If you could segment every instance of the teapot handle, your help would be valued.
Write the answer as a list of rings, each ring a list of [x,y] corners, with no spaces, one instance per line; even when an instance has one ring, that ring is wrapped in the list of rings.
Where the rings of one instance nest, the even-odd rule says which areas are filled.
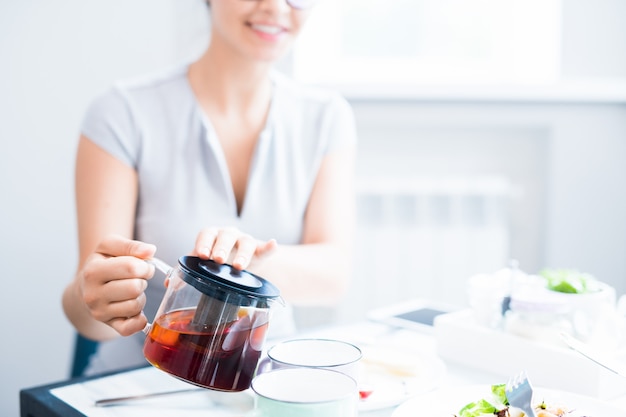
[[[167,276],[168,276],[170,272],[173,268],[159,258],[151,258],[144,261],[150,264],[154,265],[156,269],[157,269]],[[149,333],[152,323],[148,321],[144,327],[142,331],[146,335]]]
[[[153,265],[160,271],[166,275],[170,274],[169,273],[172,269],[173,268],[159,258],[150,258],[152,259],[147,259],[146,262]]]

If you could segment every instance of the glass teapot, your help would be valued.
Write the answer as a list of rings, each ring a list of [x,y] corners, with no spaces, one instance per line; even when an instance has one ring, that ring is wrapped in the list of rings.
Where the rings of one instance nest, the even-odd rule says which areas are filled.
[[[172,375],[198,386],[221,391],[242,391],[250,387],[264,344],[273,305],[283,303],[278,289],[268,281],[254,274],[236,269],[229,265],[185,255],[179,259],[177,268],[171,268],[157,260],[150,261],[159,269],[166,273],[169,281],[166,292],[152,324],[148,324],[144,330],[147,335],[144,343],[143,354],[152,365]]]

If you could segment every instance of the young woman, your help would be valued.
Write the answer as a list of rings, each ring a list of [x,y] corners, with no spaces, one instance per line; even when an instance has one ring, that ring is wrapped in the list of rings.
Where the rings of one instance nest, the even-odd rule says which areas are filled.
[[[174,266],[180,256],[191,254],[251,271],[274,283],[287,303],[315,305],[335,303],[344,293],[351,271],[351,250],[353,223],[353,176],[356,136],[352,111],[346,101],[332,92],[299,85],[271,68],[274,62],[283,55],[301,30],[313,5],[313,0],[209,0],[211,37],[207,49],[196,62],[133,82],[120,83],[92,103],[84,119],[77,153],[76,190],[80,255],[76,274],[63,293],[63,306],[68,318],[82,336],[101,342],[89,365],[89,374],[145,363],[142,353],[144,325],[153,319],[165,289],[163,280],[145,260],[157,256]]]

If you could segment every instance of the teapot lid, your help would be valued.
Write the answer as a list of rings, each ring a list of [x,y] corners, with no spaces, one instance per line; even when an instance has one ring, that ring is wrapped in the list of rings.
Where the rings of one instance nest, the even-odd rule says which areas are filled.
[[[222,264],[192,256],[184,256],[179,259],[179,265],[184,273],[182,279],[206,295],[225,301],[233,292],[244,297],[238,302],[242,305],[252,305],[250,298],[273,299],[280,297],[280,292],[277,287],[265,279],[244,270],[239,270],[228,264]]]

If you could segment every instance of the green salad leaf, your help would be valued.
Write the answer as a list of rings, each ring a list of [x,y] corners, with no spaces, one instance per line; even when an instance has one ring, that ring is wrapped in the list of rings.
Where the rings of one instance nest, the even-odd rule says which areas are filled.
[[[500,405],[508,406],[509,404],[508,400],[506,396],[506,384],[497,384],[491,386],[491,390],[493,395]]]
[[[480,401],[470,403],[463,407],[459,412],[458,417],[477,417],[485,415],[493,415],[498,411],[495,406],[486,400],[484,399],[478,400]]]
[[[540,272],[540,274],[546,281],[547,288],[553,291],[574,294],[583,294],[598,291],[597,282],[594,277],[589,274],[580,272],[572,269],[545,269]]]
[[[506,397],[505,389],[506,385],[504,384],[491,385],[491,389],[492,399],[487,399],[483,398],[475,402],[472,402],[464,406],[458,413],[458,417],[479,417],[488,415],[492,416],[502,410],[507,408],[509,403]]]

